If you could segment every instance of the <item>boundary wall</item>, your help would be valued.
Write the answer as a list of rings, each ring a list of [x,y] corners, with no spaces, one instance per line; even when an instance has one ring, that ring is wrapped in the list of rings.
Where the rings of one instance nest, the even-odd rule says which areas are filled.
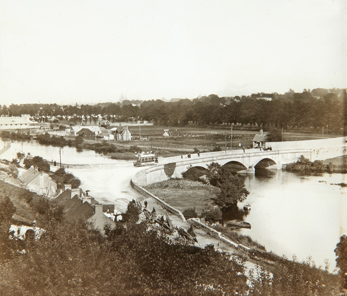
[[[221,233],[214,229],[199,221],[199,220],[195,218],[191,218],[187,220],[190,224],[197,228],[201,229],[207,233],[209,235],[219,240],[220,240],[228,245],[237,249],[247,251],[247,252],[252,250],[251,249],[241,244],[238,244],[227,238]]]
[[[171,213],[175,215],[180,217],[183,221],[187,221],[186,220],[182,212],[178,210],[166,203],[156,196],[143,188],[132,180],[131,179],[130,183],[133,188],[144,196],[154,198],[163,208],[167,210]]]

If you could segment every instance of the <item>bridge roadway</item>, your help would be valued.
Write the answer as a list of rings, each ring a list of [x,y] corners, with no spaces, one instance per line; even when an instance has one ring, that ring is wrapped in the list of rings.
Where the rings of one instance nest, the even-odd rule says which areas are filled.
[[[269,169],[282,169],[283,165],[295,162],[302,156],[312,161],[319,160],[324,160],[345,155],[347,150],[346,142],[345,138],[334,138],[331,139],[289,142],[281,142],[267,143],[273,149],[265,151],[256,148],[252,149],[231,151],[223,151],[203,153],[196,153],[179,156],[160,159],[158,165],[150,167],[137,173],[133,179],[138,185],[143,186],[156,182],[164,181],[170,178],[181,178],[183,173],[191,167],[200,167],[207,168],[207,165],[213,162],[216,162],[223,166],[228,163],[236,163],[240,164],[245,168],[240,172],[247,173],[254,173],[256,166],[265,161],[270,164]],[[302,147],[300,150],[296,147]]]

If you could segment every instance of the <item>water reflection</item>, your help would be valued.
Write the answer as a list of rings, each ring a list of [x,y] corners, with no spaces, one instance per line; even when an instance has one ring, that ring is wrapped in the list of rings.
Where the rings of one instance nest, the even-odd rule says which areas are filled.
[[[234,207],[232,207],[222,211],[222,223],[223,225],[227,222],[231,220],[238,220],[245,221],[245,219],[249,213],[251,211],[246,211],[243,209],[238,208]]]

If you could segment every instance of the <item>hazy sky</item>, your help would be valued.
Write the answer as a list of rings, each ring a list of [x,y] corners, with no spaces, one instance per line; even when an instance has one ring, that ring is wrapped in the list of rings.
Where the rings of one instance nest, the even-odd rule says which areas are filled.
[[[298,92],[319,87],[347,87],[347,47],[346,43],[347,1],[341,0],[272,0],[207,0],[160,0],[156,1],[144,0],[58,0],[0,0],[0,104],[21,103],[88,103],[117,101],[121,98],[132,99],[195,98],[201,95],[216,94],[220,96],[247,95],[253,92],[273,92],[284,93],[291,88]]]

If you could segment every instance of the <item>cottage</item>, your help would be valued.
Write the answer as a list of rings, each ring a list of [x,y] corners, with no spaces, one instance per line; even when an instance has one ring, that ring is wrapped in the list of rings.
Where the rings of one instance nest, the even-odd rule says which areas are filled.
[[[51,179],[49,175],[43,172],[41,172],[37,170],[32,166],[26,171],[19,175],[18,179],[21,181],[23,187],[28,190],[31,191],[35,192],[41,195],[45,195],[48,197],[52,198],[56,195],[57,189],[57,184]]]
[[[81,125],[74,125],[76,126],[72,126],[72,129],[74,136],[77,136],[79,131],[81,131],[83,129],[87,129],[94,133],[94,137],[95,136],[101,133],[101,130],[99,126],[95,126],[89,125],[91,126]]]
[[[77,136],[82,136],[84,138],[95,138],[95,133],[89,129],[87,128],[82,128],[81,130],[77,132]]]
[[[266,142],[267,134],[262,132],[264,131],[261,128],[260,133],[261,134],[256,134],[253,139],[253,148],[265,148],[266,146]]]
[[[119,132],[118,132],[117,136],[117,140],[120,141],[131,141],[132,139],[131,133],[130,132],[128,128],[128,126],[126,126]]]
[[[109,226],[112,229],[116,227],[116,223],[111,219],[104,214],[103,209],[103,205],[102,205],[99,204],[94,206],[95,212],[94,210],[94,215],[87,219],[87,222],[91,223],[93,225],[94,229],[99,230],[99,231],[104,233],[105,226]]]

